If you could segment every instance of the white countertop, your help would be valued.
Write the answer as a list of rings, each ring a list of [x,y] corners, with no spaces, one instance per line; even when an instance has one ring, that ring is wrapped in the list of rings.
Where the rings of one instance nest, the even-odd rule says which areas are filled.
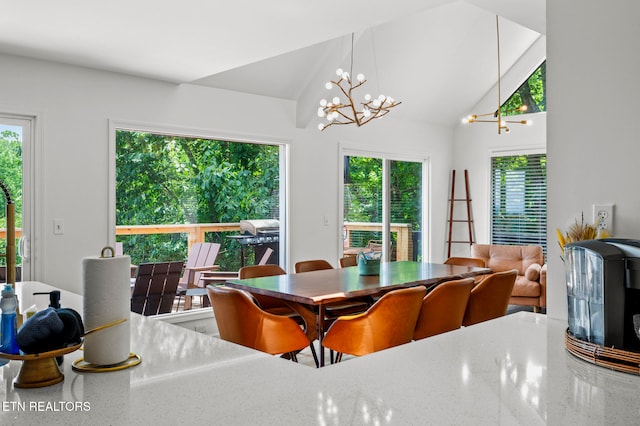
[[[57,385],[36,389],[14,389],[12,384],[21,364],[16,360],[0,369],[0,424],[94,425],[163,424],[271,424],[275,425],[454,424],[494,425],[499,424],[637,424],[640,418],[640,377],[608,370],[581,361],[566,352],[563,341],[566,324],[539,314],[519,313],[495,320],[320,369],[296,364],[150,318],[131,314],[131,350],[142,357],[142,364],[127,370],[105,373],[75,373],[70,364],[82,355],[80,351],[66,355],[64,365],[65,381]],[[78,308],[76,295],[62,294],[62,306]],[[77,401],[80,408],[70,410]]]

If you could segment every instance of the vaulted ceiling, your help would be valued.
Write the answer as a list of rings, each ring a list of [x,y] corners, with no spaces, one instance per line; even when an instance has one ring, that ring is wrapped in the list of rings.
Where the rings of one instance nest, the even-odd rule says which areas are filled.
[[[179,84],[188,83],[292,100],[301,103],[324,96],[324,82],[332,78],[337,67],[349,69],[353,51],[353,73],[362,72],[367,76],[372,94],[385,93],[403,102],[393,115],[445,124],[456,122],[493,87],[497,79],[495,15],[500,15],[501,65],[504,74],[545,31],[545,0],[362,0],[310,2],[295,0],[278,0],[267,2],[256,0],[184,0],[180,2],[149,0],[114,0],[99,3],[76,0],[27,0],[5,4],[0,19],[0,52],[162,80]],[[314,104],[298,110],[307,122],[318,105]],[[352,33],[355,43],[351,50]]]

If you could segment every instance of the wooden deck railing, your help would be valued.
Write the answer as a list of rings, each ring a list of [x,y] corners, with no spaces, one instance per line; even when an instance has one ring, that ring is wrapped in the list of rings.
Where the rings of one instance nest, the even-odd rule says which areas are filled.
[[[205,241],[205,233],[218,232],[240,232],[240,225],[238,221],[237,223],[217,223],[193,224],[149,225],[132,225],[116,226],[116,235],[172,234],[175,233],[185,233],[188,237],[188,245],[190,249],[192,244]],[[400,224],[396,223],[390,225],[390,230],[397,234],[397,239],[396,256],[397,260],[412,260],[413,248],[413,243],[411,234],[412,228],[410,224]],[[348,245],[351,241],[351,233],[355,231],[367,231],[382,232],[382,225],[378,223],[354,222],[345,222],[346,232],[346,241]],[[0,239],[6,238],[6,229],[0,229]],[[16,229],[16,238],[21,237],[21,229]]]
[[[116,235],[172,234],[175,233],[186,233],[188,236],[188,247],[190,248],[192,244],[205,241],[205,233],[212,232],[240,232],[240,223],[209,223],[207,224],[182,224],[160,225],[132,225],[116,226]]]
[[[396,260],[400,261],[405,260],[413,260],[413,249],[412,228],[411,224],[399,223],[393,223],[389,225],[391,233],[396,233],[397,242],[396,253]],[[346,233],[345,246],[351,247],[352,238],[351,233],[355,231],[365,231],[382,232],[382,223],[354,222],[345,222]]]

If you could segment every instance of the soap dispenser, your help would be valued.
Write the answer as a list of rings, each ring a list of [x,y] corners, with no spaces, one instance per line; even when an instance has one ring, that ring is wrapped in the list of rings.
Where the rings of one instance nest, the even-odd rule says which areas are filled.
[[[7,283],[1,293],[0,305],[1,315],[1,324],[0,326],[2,331],[0,351],[9,354],[19,354],[19,348],[16,341],[17,323],[17,315],[16,311],[17,307],[17,300],[13,286]]]
[[[46,292],[34,292],[33,295],[49,295],[49,307],[53,307],[51,308],[57,309],[61,308],[60,302],[60,298],[61,292],[58,290],[52,290],[54,291]]]

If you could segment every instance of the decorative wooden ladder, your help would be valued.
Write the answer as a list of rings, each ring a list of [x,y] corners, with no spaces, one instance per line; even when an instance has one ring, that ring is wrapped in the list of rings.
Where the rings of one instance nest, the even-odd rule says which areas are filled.
[[[455,198],[456,170],[452,170],[451,185],[451,196],[449,200],[448,236],[447,242],[448,246],[447,253],[447,257],[451,257],[451,250],[452,244],[460,244],[462,243],[470,245],[474,243],[473,221],[471,211],[471,201],[469,187],[468,170],[464,169],[465,193],[465,198]],[[468,230],[468,240],[452,240],[453,236],[454,223],[466,223]],[[454,219],[454,207],[457,202],[464,202],[466,205],[466,219]]]

